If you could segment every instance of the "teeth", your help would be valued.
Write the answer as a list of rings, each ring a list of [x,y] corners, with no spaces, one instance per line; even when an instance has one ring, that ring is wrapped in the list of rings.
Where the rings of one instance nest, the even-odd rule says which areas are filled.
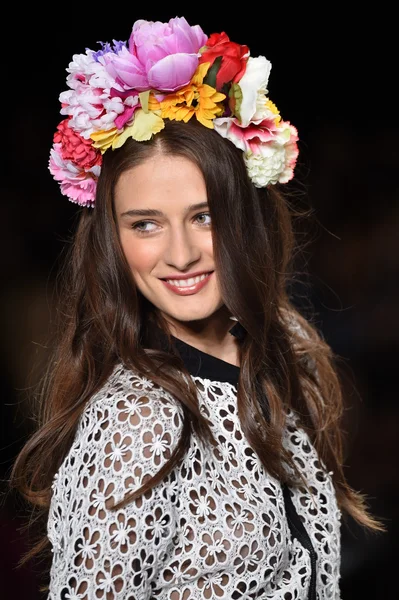
[[[190,287],[205,279],[205,278],[209,276],[209,274],[204,274],[196,277],[183,280],[166,280],[168,283],[177,287]]]

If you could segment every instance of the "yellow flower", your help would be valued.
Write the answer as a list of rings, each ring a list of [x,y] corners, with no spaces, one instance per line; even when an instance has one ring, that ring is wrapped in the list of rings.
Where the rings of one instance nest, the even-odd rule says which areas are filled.
[[[134,114],[133,121],[128,125],[124,127],[122,132],[115,128],[107,131],[102,131],[94,132],[90,135],[94,142],[92,147],[100,149],[103,154],[110,146],[113,149],[121,147],[130,136],[137,141],[142,141],[151,139],[152,135],[161,131],[164,127],[164,122],[160,115],[160,111],[154,112],[146,112],[142,109],[137,109]]]
[[[267,99],[266,104],[265,102],[265,107],[271,111],[269,112],[271,112],[276,115],[275,119],[275,123],[277,127],[278,126],[281,120],[281,115],[280,117],[279,111],[277,107],[271,100]]]
[[[153,112],[146,112],[142,109],[135,110],[133,122],[129,126],[125,127],[121,134],[113,142],[112,147],[116,148],[120,147],[124,144],[128,137],[131,137],[137,141],[143,141],[151,139],[152,136],[160,131],[164,128],[164,122],[160,115]]]
[[[90,137],[94,140],[93,147],[101,150],[102,155],[106,150],[112,146],[114,141],[118,135],[118,129],[114,127],[114,128],[106,131],[102,130],[101,131],[93,132]]]
[[[224,107],[220,103],[227,97],[214,88],[202,82],[209,68],[210,63],[202,63],[197,69],[188,85],[171,94],[166,95],[162,101],[158,101],[152,92],[146,92],[140,95],[141,107],[135,111],[132,121],[120,131],[116,128],[94,132],[90,135],[93,142],[93,147],[99,149],[103,153],[109,148],[115,149],[121,147],[129,137],[139,141],[149,140],[152,136],[164,128],[164,118],[187,122],[194,114],[199,121],[208,128],[213,128],[213,118],[223,115]]]
[[[159,102],[151,95],[149,101],[149,106],[150,110],[160,108],[162,118],[187,122],[194,114],[200,123],[209,128],[213,129],[213,118],[223,115],[224,107],[219,104],[226,98],[225,94],[220,93],[214,88],[202,82],[209,68],[210,63],[204,63],[199,65],[189,84],[178,90],[174,93],[166,95],[164,99]]]

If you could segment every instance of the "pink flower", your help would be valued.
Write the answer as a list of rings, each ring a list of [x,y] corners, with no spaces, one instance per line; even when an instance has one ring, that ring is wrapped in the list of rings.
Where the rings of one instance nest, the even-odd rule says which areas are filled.
[[[294,171],[297,161],[299,154],[298,142],[299,140],[298,131],[296,127],[289,123],[285,122],[288,127],[289,125],[290,133],[290,138],[289,142],[285,144],[285,151],[286,155],[285,168],[282,172],[279,178],[279,183],[286,183],[292,179],[294,175]]]
[[[55,180],[60,182],[61,193],[69,198],[69,200],[83,206],[94,207],[97,180],[100,172],[100,164],[96,164],[86,170],[69,160],[63,158],[62,153],[62,147],[61,143],[54,143],[50,153],[49,165],[49,169]]]
[[[292,179],[299,152],[298,147],[298,133],[296,128],[288,122],[280,121],[276,122],[276,118],[269,118],[256,122],[253,122],[244,128],[236,118],[216,118],[213,123],[216,131],[244,152],[244,158],[250,178],[256,187],[265,187],[270,184],[285,183]]]
[[[259,122],[253,122],[244,127],[237,118],[229,118],[218,118],[214,120],[214,126],[218,133],[230,140],[239,148],[244,151],[250,150],[255,153],[258,151],[259,145],[272,141],[280,132],[279,128],[276,124],[276,118],[271,118],[265,119]]]
[[[114,77],[106,70],[105,65],[109,52],[98,56],[91,50],[87,49],[85,54],[74,55],[67,70],[69,74],[67,78],[67,84],[70,89],[62,92],[59,97],[61,104],[61,114],[71,117],[70,127],[81,134],[84,138],[89,139],[91,134],[95,131],[109,130],[114,127],[114,121],[124,110],[123,99],[110,97],[110,89],[119,87],[122,92],[122,87],[117,84]]]
[[[139,20],[134,23],[129,42],[129,48],[122,47],[115,56],[109,55],[109,72],[117,75],[117,81],[126,89],[135,89],[142,92],[151,89],[161,91],[175,91],[189,83],[199,63],[199,49],[206,44],[208,38],[204,33],[199,25],[190,26],[184,17],[170,19],[168,23]]]
[[[118,130],[122,130],[125,125],[130,121],[135,111],[142,106],[139,101],[139,96],[138,92],[132,90],[128,91],[121,92],[111,87],[110,94],[110,98],[121,98],[124,103],[124,109],[122,113],[116,117],[114,122],[115,126]]]
[[[57,130],[53,139],[54,143],[60,145],[60,152],[64,162],[69,160],[82,169],[87,170],[96,165],[100,165],[102,161],[101,153],[92,146],[92,140],[84,138],[69,127],[69,123],[70,119],[65,119],[57,126]]]

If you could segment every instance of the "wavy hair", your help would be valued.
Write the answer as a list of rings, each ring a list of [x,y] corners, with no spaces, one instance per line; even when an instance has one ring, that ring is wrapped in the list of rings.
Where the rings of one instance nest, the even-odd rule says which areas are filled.
[[[142,296],[135,283],[121,247],[114,209],[114,187],[123,172],[162,153],[188,158],[200,168],[205,180],[212,223],[214,261],[225,306],[247,331],[240,347],[240,373],[237,394],[238,412],[244,434],[268,473],[282,481],[287,481],[286,463],[296,470],[291,457],[283,450],[282,437],[287,409],[293,409],[300,417],[302,425],[309,434],[327,471],[332,472],[339,507],[359,523],[372,530],[382,530],[382,525],[368,513],[364,497],[350,487],[344,475],[342,433],[343,395],[333,352],[312,323],[296,310],[288,292],[293,273],[293,259],[297,246],[293,224],[294,212],[278,185],[258,190],[249,180],[241,151],[219,135],[193,121],[188,123],[168,121],[164,129],[147,142],[127,141],[120,149],[107,151],[104,156],[94,209],[81,208],[77,229],[65,257],[65,268],[60,272],[57,298],[58,322],[50,360],[38,392],[41,409],[36,431],[28,440],[13,465],[11,483],[45,517],[48,513],[53,477],[70,448],[80,418],[90,398],[104,383],[119,362],[154,381],[172,394],[183,410],[184,424],[180,440],[168,463],[125,502],[136,497],[161,481],[178,463],[187,451],[192,431],[210,443],[215,443],[206,420],[199,410],[196,388],[174,346],[166,321],[153,305]],[[45,536],[28,554],[26,559],[40,552],[48,543]],[[162,349],[159,331],[167,335],[169,350]]]

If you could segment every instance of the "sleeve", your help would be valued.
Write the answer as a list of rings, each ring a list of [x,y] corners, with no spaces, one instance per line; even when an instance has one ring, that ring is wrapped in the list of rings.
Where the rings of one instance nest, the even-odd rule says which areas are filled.
[[[142,496],[118,509],[110,508],[130,492],[136,490],[165,464],[177,443],[181,432],[182,418],[174,401],[158,389],[148,389],[149,382],[142,386],[143,380],[125,374],[125,380],[104,391],[84,414],[74,442],[53,483],[53,492],[48,521],[48,535],[53,549],[48,600],[142,600],[150,598],[160,569],[174,537],[176,528],[174,497],[166,480]]]

